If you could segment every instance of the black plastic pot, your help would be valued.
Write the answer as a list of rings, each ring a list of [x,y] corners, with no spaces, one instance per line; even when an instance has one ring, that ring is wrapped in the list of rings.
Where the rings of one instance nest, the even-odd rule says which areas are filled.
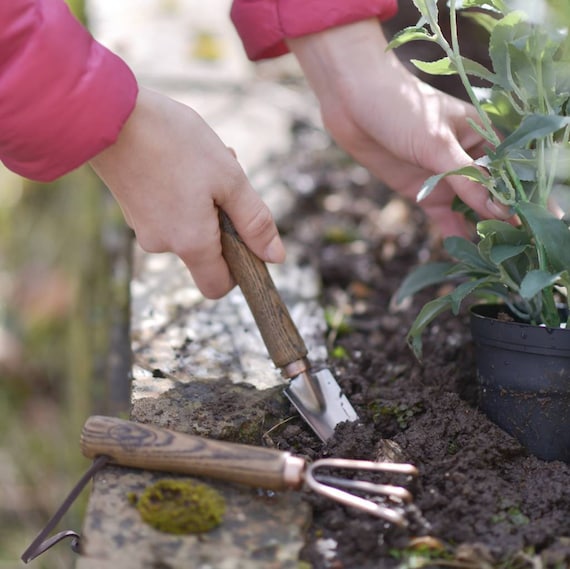
[[[471,308],[471,330],[475,345],[480,409],[495,423],[517,439],[534,455],[544,460],[560,460],[570,463],[570,329],[553,329],[496,318],[500,311],[508,313],[508,309],[499,305],[479,305]]]

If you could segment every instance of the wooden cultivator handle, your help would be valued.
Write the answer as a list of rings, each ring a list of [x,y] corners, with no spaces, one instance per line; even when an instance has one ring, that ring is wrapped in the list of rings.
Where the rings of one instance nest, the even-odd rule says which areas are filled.
[[[272,360],[278,368],[283,368],[295,361],[305,358],[307,354],[306,346],[290,316],[289,312],[278,292],[264,262],[255,255],[242,241],[228,216],[220,210],[220,217],[222,252],[225,259],[248,304]]]
[[[83,428],[80,441],[82,453],[92,459],[102,455],[108,456],[113,464],[136,468],[205,476],[236,483],[273,490],[282,490],[286,488],[299,488],[302,484],[305,461],[288,453],[265,448],[213,440],[110,417],[92,416],[86,422]]]

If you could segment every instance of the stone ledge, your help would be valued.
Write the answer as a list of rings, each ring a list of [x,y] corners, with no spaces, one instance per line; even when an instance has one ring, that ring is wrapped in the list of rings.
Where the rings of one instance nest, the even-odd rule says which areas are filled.
[[[132,284],[132,345],[134,358],[132,392],[132,419],[210,438],[248,442],[259,441],[273,425],[291,416],[291,409],[281,392],[282,378],[271,362],[244,298],[238,288],[219,301],[207,301],[197,291],[185,267],[173,256],[149,256],[139,252],[136,274]],[[138,492],[151,482],[169,475],[109,466],[95,478],[83,530],[83,551],[76,565],[77,569],[93,569],[112,566],[124,569],[155,568],[187,568],[190,559],[195,569],[286,569],[298,567],[299,553],[304,544],[304,529],[310,521],[310,512],[299,493],[266,493],[208,479],[202,480],[222,492],[229,506],[222,526],[203,536],[173,536],[156,531],[142,522],[135,508],[128,503],[130,492]],[[282,266],[271,268],[272,276],[306,342],[312,361],[319,362],[327,356],[324,341],[324,313],[318,302],[319,283],[311,268],[300,266],[291,243],[288,261]]]
[[[180,536],[161,533],[141,522],[138,512],[129,502],[127,497],[130,492],[140,493],[146,486],[165,476],[156,473],[136,471],[124,468],[109,467],[96,476],[88,514],[83,531],[83,553],[76,565],[77,569],[98,569],[102,567],[149,569],[286,569],[296,569],[299,550],[302,540],[302,529],[307,521],[307,508],[296,493],[264,493],[218,482],[207,482],[222,494],[226,502],[226,511],[223,523],[220,527],[206,534],[190,536]]]

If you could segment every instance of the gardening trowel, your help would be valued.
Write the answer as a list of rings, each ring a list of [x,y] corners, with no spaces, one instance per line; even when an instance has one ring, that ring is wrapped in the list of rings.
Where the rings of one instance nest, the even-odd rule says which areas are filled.
[[[272,360],[288,383],[284,393],[306,421],[320,438],[325,441],[333,435],[335,427],[341,422],[358,420],[358,416],[328,368],[318,371],[313,371],[307,357],[308,350],[275,286],[264,262],[255,255],[240,238],[227,215],[220,210],[221,239],[223,255],[248,304]]]

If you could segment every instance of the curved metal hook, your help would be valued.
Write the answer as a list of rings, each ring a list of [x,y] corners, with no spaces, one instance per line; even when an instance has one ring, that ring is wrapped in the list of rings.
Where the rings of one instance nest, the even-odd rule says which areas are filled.
[[[72,540],[70,546],[75,553],[79,553],[81,536],[77,532],[70,530],[67,530],[60,532],[49,538],[44,540],[30,552],[26,551],[22,557],[22,560],[26,562],[31,561],[61,541],[67,538],[71,538]]]
[[[80,493],[97,472],[103,468],[111,459],[107,456],[102,455],[96,458],[90,467],[81,478],[52,517],[21,556],[21,559],[25,564],[34,559],[64,539],[68,538],[72,538],[71,547],[72,551],[78,553],[80,548],[80,535],[72,530],[68,530],[60,532],[49,538],[47,537],[53,530],[77,498]]]

